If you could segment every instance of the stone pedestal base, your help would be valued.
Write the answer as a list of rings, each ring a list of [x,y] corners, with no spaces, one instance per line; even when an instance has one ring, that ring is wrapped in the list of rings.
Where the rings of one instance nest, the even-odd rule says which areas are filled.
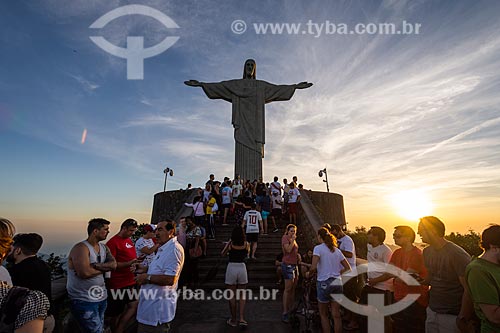
[[[235,143],[235,175],[239,174],[241,179],[249,180],[252,181],[262,176],[262,153],[251,149],[236,142]]]

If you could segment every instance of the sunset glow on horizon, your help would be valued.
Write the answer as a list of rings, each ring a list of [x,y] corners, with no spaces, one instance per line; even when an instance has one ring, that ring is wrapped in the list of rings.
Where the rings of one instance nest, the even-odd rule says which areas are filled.
[[[393,205],[399,215],[404,218],[411,221],[417,221],[421,217],[432,215],[433,210],[433,206],[431,201],[427,193],[423,190],[414,189],[399,192],[392,195],[391,198],[392,205]]]

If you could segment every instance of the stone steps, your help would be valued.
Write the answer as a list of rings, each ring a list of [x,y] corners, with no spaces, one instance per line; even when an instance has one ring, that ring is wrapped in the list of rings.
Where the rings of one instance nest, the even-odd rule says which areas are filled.
[[[281,238],[283,234],[282,227],[279,232],[273,233],[270,227],[268,235],[259,235],[259,239],[256,254],[257,260],[248,260],[246,263],[249,282],[247,287],[254,290],[258,290],[262,287],[268,289],[275,289],[279,286],[276,285],[277,279],[276,275],[275,260],[276,256],[282,251],[281,246]],[[216,240],[211,240],[207,239],[207,257],[199,259],[198,266],[200,282],[200,287],[206,290],[225,288],[224,282],[227,263],[227,258],[221,258],[220,253],[224,246],[224,242],[229,240],[233,229],[235,225],[233,217],[231,215],[228,220],[228,226],[223,226],[217,223],[215,228]],[[213,279],[204,283],[203,282],[207,274],[220,261],[217,273]],[[282,226],[282,223],[277,226]]]

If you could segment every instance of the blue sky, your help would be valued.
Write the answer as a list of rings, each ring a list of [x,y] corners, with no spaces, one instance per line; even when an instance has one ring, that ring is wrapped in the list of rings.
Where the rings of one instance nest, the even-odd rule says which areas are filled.
[[[203,184],[211,171],[219,178],[232,175],[234,152],[231,106],[223,101],[208,100],[201,89],[184,86],[183,81],[193,79],[208,82],[240,78],[245,59],[254,58],[257,63],[257,78],[274,83],[290,84],[307,81],[315,83],[310,89],[297,91],[291,101],[269,104],[266,108],[266,152],[264,178],[297,176],[307,189],[325,190],[317,170],[328,167],[331,190],[344,195],[347,218],[351,226],[378,224],[388,228],[404,222],[389,201],[390,196],[409,189],[421,189],[433,201],[433,214],[442,217],[452,230],[465,231],[470,227],[480,231],[487,223],[500,222],[500,75],[500,3],[496,1],[181,1],[73,1],[52,0],[46,1],[0,1],[0,151],[2,158],[0,165],[0,214],[14,221],[20,231],[38,231],[46,237],[47,250],[61,249],[85,236],[85,222],[96,215],[111,219],[115,228],[127,216],[149,222],[153,194],[163,189],[163,167],[173,167],[176,176],[169,178],[169,189]],[[251,23],[305,23],[309,20],[350,24],[389,22],[399,24],[403,21],[422,24],[418,35],[256,35]],[[164,53],[144,61],[144,80],[126,80],[126,60],[112,56],[95,45],[88,37],[97,34],[118,45],[125,46],[127,36],[144,36],[146,46],[153,46],[168,36],[180,36],[179,41]],[[176,22],[180,29],[167,29],[153,18],[137,15],[118,18],[96,32],[88,26],[108,11],[129,4],[143,4],[162,11]],[[231,23],[238,19],[246,21],[249,29],[242,35],[231,32]],[[81,143],[83,129],[87,129],[86,142]]]

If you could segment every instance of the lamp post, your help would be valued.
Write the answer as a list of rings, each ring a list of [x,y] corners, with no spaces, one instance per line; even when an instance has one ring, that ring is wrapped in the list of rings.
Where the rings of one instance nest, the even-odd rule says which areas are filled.
[[[174,174],[173,169],[172,169],[168,167],[167,168],[163,170],[164,174],[165,174],[164,187],[164,193],[166,190],[167,179],[168,175],[173,176]]]
[[[329,188],[327,172],[326,166],[325,168],[319,171],[318,173],[319,177],[323,177],[323,173],[324,174],[326,179],[322,181],[326,183],[327,191],[328,192],[329,192]]]

